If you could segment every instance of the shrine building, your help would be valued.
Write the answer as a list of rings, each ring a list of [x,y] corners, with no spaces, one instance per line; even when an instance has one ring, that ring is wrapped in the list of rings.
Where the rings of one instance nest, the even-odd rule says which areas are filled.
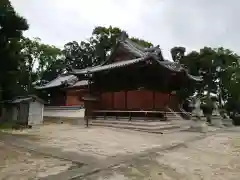
[[[50,105],[59,106],[83,106],[86,110],[86,115],[96,116],[100,113],[104,113],[104,115],[117,116],[128,116],[130,112],[142,116],[141,112],[152,114],[162,113],[170,110],[178,112],[180,111],[178,98],[176,94],[176,91],[183,88],[187,89],[195,83],[202,81],[202,77],[190,75],[187,69],[181,66],[181,64],[164,59],[162,55],[161,50],[158,46],[150,48],[145,48],[133,42],[123,32],[116,45],[108,58],[100,65],[83,69],[73,69],[67,74],[61,75],[47,84],[41,87],[37,87],[38,90],[43,90],[48,91],[51,96]]]

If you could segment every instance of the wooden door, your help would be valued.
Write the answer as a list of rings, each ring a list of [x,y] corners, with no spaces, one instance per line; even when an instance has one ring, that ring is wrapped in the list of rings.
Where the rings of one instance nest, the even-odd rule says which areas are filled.
[[[17,119],[19,123],[26,125],[28,124],[29,108],[29,103],[20,103],[19,106],[18,117]]]

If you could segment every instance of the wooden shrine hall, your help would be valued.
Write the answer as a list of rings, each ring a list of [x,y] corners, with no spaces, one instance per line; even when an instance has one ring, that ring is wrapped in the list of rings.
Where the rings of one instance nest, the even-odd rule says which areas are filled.
[[[85,115],[94,116],[100,114],[107,116],[142,116],[149,115],[162,117],[163,113],[169,111],[179,111],[179,105],[178,98],[175,92],[182,88],[186,89],[196,82],[202,81],[202,77],[190,75],[187,70],[178,63],[165,60],[162,55],[161,50],[158,46],[150,48],[144,48],[130,40],[127,36],[125,32],[123,32],[108,59],[100,65],[83,69],[73,69],[66,74],[61,74],[55,79],[41,87],[36,87],[36,89],[49,92],[51,98],[50,105],[68,107],[77,106],[81,106],[85,108]]]
[[[186,69],[177,63],[166,60],[163,57],[159,46],[148,48],[144,48],[128,39],[126,33],[123,33],[119,39],[117,44],[113,51],[107,60],[98,66],[86,68],[87,69],[74,69],[69,73],[82,81],[85,80],[88,82],[87,91],[82,98],[84,101],[84,105],[88,116],[94,116],[100,113],[111,116],[133,116],[130,114],[135,114],[139,116],[150,114],[154,116],[159,113],[161,116],[163,112],[170,111],[178,111],[179,103],[175,91],[183,88],[187,88],[198,81],[202,81],[201,77],[190,75]]]

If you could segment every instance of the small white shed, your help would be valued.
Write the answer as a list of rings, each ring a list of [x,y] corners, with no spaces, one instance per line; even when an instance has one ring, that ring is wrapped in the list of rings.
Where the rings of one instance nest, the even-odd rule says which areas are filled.
[[[5,102],[5,111],[4,115],[6,120],[9,121],[9,120],[14,121],[15,121],[19,124],[24,125],[38,125],[43,123],[43,115],[44,105],[44,101],[39,98],[35,96],[28,96],[24,97],[17,97],[12,100]]]

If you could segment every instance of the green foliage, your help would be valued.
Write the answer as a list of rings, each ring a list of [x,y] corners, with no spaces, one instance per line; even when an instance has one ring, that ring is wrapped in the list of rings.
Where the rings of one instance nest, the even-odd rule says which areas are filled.
[[[153,47],[153,44],[152,43],[138,38],[133,37],[129,39],[133,40],[132,41],[143,47],[148,48]]]
[[[204,47],[198,52],[194,51],[187,54],[187,55],[180,59],[180,63],[189,68],[189,73],[196,75],[202,75],[204,80],[201,84],[196,85],[196,89],[198,93],[203,95],[204,92],[207,92],[207,96],[210,97],[210,93],[214,93],[221,97],[219,98],[227,101],[232,97],[239,99],[239,94],[238,90],[239,86],[239,74],[240,70],[239,65],[239,58],[236,54],[231,51],[227,49],[221,48],[216,48]]]
[[[31,83],[35,82],[40,85],[41,84],[45,83],[57,77],[63,70],[65,68],[63,55],[60,49],[59,49],[54,46],[47,45],[42,43],[41,42],[40,38],[28,39],[30,38],[22,38],[20,42],[22,47],[21,50],[22,63],[20,67],[21,73],[20,79],[22,86],[23,86],[26,93],[32,93],[34,90],[33,84]]]
[[[103,62],[107,59],[110,54],[110,53],[116,45],[119,37],[123,31],[120,29],[116,27],[111,27],[113,26],[106,27],[98,26],[93,29],[92,36],[86,41],[82,41],[79,43],[75,41],[67,43],[64,47],[63,51],[66,58],[65,64],[74,68],[79,68],[77,69],[85,68],[91,66],[97,65]],[[133,40],[136,43],[144,47],[153,47],[152,43],[133,37],[129,39]]]
[[[20,52],[21,49],[20,40],[22,36],[22,32],[28,29],[28,25],[25,19],[17,14],[14,10],[9,0],[1,0],[0,3],[0,60],[1,58],[0,65],[0,99],[7,99],[19,93],[17,91],[21,86],[18,81],[18,78],[20,74],[19,67],[21,63]]]

